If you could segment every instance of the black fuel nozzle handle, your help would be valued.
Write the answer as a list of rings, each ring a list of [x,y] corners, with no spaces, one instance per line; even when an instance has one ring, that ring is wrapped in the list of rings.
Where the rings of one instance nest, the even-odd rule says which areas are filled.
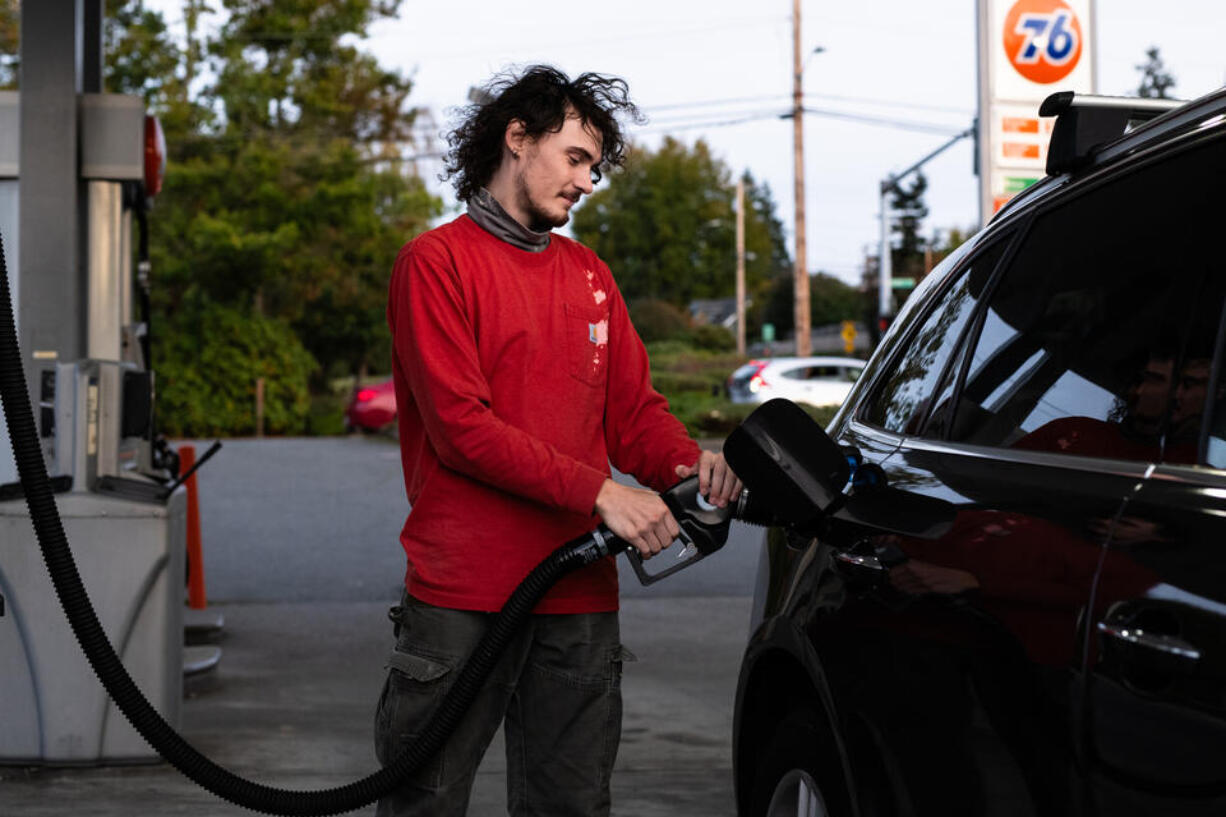
[[[162,499],[167,498],[181,485],[197,471],[206,462],[221,449],[222,445],[221,440],[216,440],[210,447],[194,464],[187,472],[181,474],[165,487],[162,491]]]
[[[718,550],[726,543],[731,522],[738,507],[735,503],[722,508],[712,505],[700,494],[698,476],[693,476],[679,482],[660,495],[679,524],[682,549],[673,556],[668,550],[653,558],[658,560],[675,559],[674,563],[655,573],[648,572],[636,547],[616,536],[603,523],[587,537],[592,543],[593,552],[602,555],[625,552],[641,584],[648,586],[690,566]]]

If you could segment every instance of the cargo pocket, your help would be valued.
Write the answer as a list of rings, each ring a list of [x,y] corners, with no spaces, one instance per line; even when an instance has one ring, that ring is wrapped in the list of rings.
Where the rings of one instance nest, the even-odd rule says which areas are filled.
[[[601,756],[599,762],[599,770],[602,786],[607,787],[611,778],[612,769],[615,764],[621,737],[623,710],[621,687],[623,664],[638,661],[637,657],[624,645],[619,644],[611,650],[609,686],[606,693],[607,707],[601,745]]]
[[[623,665],[626,663],[638,662],[637,656],[624,645],[620,644],[614,648],[611,663],[611,681],[614,689],[620,688]]]
[[[413,743],[445,695],[447,688],[447,680],[453,669],[445,660],[432,656],[407,652],[398,647],[390,655],[387,662],[388,673],[376,713],[376,752],[379,762],[384,765],[390,764],[405,747]],[[443,757],[444,753],[441,749],[433,758],[411,775],[410,782],[426,789],[437,790],[441,785],[444,772]]]
[[[578,380],[592,387],[603,388],[607,378],[609,347],[609,312],[607,308],[564,304],[566,349],[568,368],[569,373]]]

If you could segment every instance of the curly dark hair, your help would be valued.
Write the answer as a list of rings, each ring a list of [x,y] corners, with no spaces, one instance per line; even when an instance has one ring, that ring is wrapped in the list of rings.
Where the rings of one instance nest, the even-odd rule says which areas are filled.
[[[480,99],[462,110],[462,123],[446,137],[450,147],[445,164],[444,178],[451,178],[460,201],[467,201],[489,182],[502,160],[502,143],[508,124],[517,119],[524,122],[527,137],[536,138],[544,133],[560,131],[570,111],[601,135],[601,158],[593,170],[593,181],[599,181],[605,168],[622,165],[627,145],[617,116],[623,115],[638,123],[643,120],[637,108],[629,99],[627,83],[620,78],[587,72],[572,80],[552,66],[534,65],[524,70],[522,74],[506,73],[498,75],[476,95]]]

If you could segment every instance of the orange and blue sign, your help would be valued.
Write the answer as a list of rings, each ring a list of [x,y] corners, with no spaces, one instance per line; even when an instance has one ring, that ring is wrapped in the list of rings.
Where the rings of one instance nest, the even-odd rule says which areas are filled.
[[[1075,69],[1082,55],[1084,40],[1082,26],[1075,11],[1062,0],[1018,0],[1005,16],[1002,33],[1005,52],[1009,62],[1020,75],[1035,83],[1050,84],[1063,80]]]

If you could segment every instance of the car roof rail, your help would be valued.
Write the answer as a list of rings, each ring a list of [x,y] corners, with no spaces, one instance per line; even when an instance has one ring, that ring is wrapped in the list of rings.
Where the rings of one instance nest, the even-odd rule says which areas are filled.
[[[1099,96],[1063,91],[1049,95],[1040,106],[1039,116],[1057,116],[1048,148],[1046,170],[1050,176],[1079,169],[1089,164],[1100,147],[1121,137],[1135,126],[1185,104],[1185,100]]]

